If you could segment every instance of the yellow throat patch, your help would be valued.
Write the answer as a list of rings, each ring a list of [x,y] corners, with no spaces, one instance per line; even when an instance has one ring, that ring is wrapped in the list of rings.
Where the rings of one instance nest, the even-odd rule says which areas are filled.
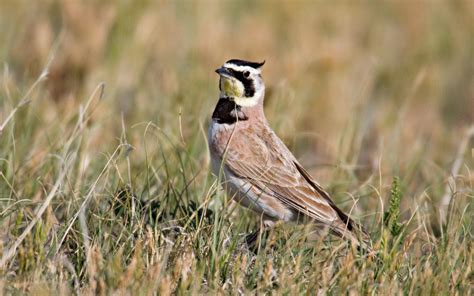
[[[238,98],[242,97],[244,93],[244,87],[242,83],[236,79],[232,77],[221,76],[220,79],[220,84],[221,92],[226,96]]]

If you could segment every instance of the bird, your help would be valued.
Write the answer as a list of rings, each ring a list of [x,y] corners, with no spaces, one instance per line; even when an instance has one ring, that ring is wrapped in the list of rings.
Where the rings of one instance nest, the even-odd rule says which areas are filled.
[[[208,130],[208,143],[213,174],[219,177],[221,184],[230,197],[241,205],[250,209],[261,217],[265,229],[270,229],[279,221],[300,223],[309,220],[319,228],[327,228],[333,233],[354,243],[359,247],[367,247],[369,240],[368,234],[332,201],[329,194],[313,179],[283,142],[271,128],[265,116],[263,103],[265,94],[265,87],[261,71],[265,62],[254,62],[238,59],[230,59],[215,71],[219,76],[219,98],[212,115]]]

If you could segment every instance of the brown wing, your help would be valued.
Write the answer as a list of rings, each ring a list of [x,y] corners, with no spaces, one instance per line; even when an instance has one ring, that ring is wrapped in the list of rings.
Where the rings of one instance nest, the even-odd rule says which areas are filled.
[[[240,131],[244,134],[238,136],[229,144],[225,153],[224,162],[228,169],[234,174],[245,180],[258,189],[274,197],[288,207],[326,224],[341,227],[341,222],[345,222],[340,216],[337,208],[318,184],[311,180],[307,174],[299,165],[292,154],[271,130],[265,130],[260,133]]]

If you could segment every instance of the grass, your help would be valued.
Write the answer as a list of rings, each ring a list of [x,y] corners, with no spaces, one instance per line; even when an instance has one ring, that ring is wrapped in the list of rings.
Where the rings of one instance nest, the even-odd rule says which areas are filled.
[[[0,5],[0,57],[3,67],[0,86],[0,290],[5,294],[204,294],[208,293],[237,294],[472,294],[473,156],[474,73],[472,58],[474,54],[472,2],[468,1],[442,1],[334,2],[258,2],[48,1],[3,1]],[[278,225],[265,239],[257,255],[244,248],[245,236],[257,228],[260,220],[228,199],[210,172],[206,138],[207,122],[217,99],[217,77],[212,71],[230,57],[267,61],[262,72],[267,85],[265,111],[273,128],[315,178],[329,190],[337,204],[368,228],[378,255],[369,259],[342,241],[329,237],[310,242],[304,225]]]

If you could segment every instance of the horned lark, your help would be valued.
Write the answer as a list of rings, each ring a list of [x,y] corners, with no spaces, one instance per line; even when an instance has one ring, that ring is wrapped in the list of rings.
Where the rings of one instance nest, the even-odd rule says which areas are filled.
[[[222,177],[223,185],[230,196],[242,205],[252,210],[262,217],[265,226],[270,227],[278,220],[289,221],[303,221],[305,216],[318,225],[327,227],[334,233],[358,243],[366,242],[368,237],[353,220],[334,204],[329,195],[308,173],[270,127],[264,115],[263,104],[265,88],[260,69],[264,63],[250,62],[232,58],[216,71],[220,75],[219,85],[220,93],[218,102],[213,113],[208,133],[208,140],[211,156],[213,173]]]

